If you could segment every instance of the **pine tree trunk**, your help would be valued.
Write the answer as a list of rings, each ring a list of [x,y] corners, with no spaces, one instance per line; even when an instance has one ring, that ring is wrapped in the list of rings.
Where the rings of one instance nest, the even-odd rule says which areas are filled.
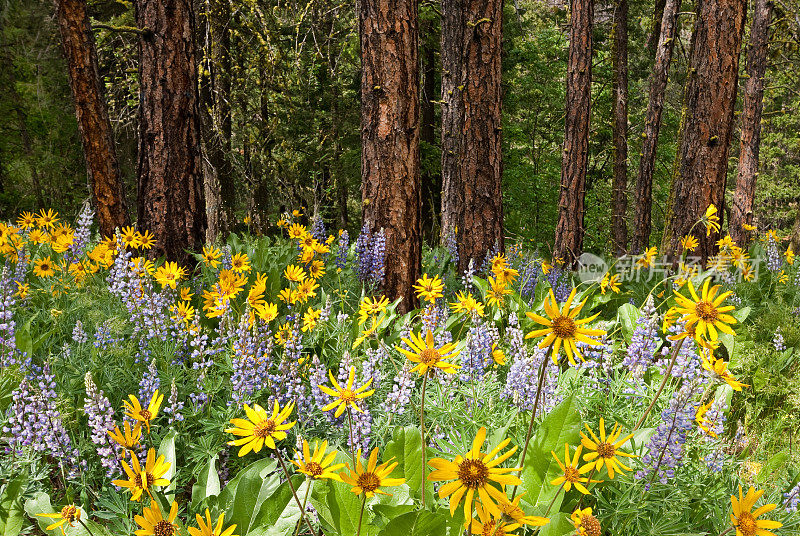
[[[566,103],[565,134],[562,161],[561,186],[559,204],[559,215],[556,229],[554,247],[554,256],[562,259],[569,266],[573,266],[582,251],[584,234],[585,194],[588,159],[588,140],[590,120],[593,0],[571,0],[570,7],[571,18],[568,68],[566,90]]]
[[[674,47],[674,39],[676,34],[677,14],[681,4],[680,0],[667,0],[664,6],[655,61],[650,80],[649,97],[638,172],[635,193],[636,204],[634,218],[634,230],[631,248],[632,253],[640,253],[649,246],[652,221],[652,186],[655,168],[657,146],[662,117],[670,64]]]
[[[362,67],[361,90],[361,130],[362,152],[361,157],[363,220],[374,233],[383,227],[386,237],[386,266],[383,290],[390,300],[403,298],[397,310],[406,312],[414,308],[416,301],[412,286],[420,275],[421,253],[420,218],[419,77],[418,9],[416,0],[361,0],[359,18]]]
[[[189,265],[193,264],[193,257],[185,251],[202,247],[206,222],[201,156],[200,115],[198,101],[197,66],[195,54],[193,9],[190,0],[140,0],[135,3],[137,25],[152,32],[141,36],[139,44],[140,65],[139,69],[140,89],[138,178],[138,224],[140,228],[152,231],[157,242],[151,254]]]
[[[56,14],[62,39],[62,46],[67,65],[77,121],[83,147],[89,181],[91,187],[101,234],[105,236],[113,236],[115,228],[121,228],[130,224],[108,111],[102,96],[96,51],[85,0],[55,0]]]
[[[654,58],[657,52],[657,48],[660,41],[661,40],[663,15],[665,11],[667,0],[655,0],[652,22],[653,29],[648,37],[647,44],[648,53],[650,58]]]
[[[613,49],[612,53],[613,63],[613,78],[614,118],[613,129],[614,151],[614,164],[612,190],[611,225],[611,236],[614,253],[618,256],[624,255],[627,251],[628,242],[627,223],[627,198],[628,148],[627,132],[628,126],[628,35],[627,31],[628,13],[628,0],[617,0],[614,12]]]
[[[435,86],[436,70],[435,47],[431,36],[427,34],[422,49],[422,75],[423,79],[421,101],[421,141],[428,152],[432,152],[435,148],[436,141],[435,116]],[[421,218],[423,235],[429,242],[434,240],[434,230],[439,224],[439,211],[441,204],[441,174],[435,170],[427,168],[422,172],[421,184],[422,190],[422,213]],[[426,24],[426,28],[429,34],[433,32],[430,24]]]
[[[728,156],[734,120],[734,112],[737,89],[739,57],[746,6],[746,0],[700,0],[697,7],[697,15],[691,44],[690,69],[684,92],[684,106],[679,144],[675,164],[662,248],[662,252],[674,260],[679,252],[680,239],[689,232],[702,217],[710,204],[714,204],[722,216],[728,163]],[[715,251],[719,233],[711,232],[709,237],[703,228],[694,227],[693,233],[699,240],[699,248],[693,253],[700,257],[703,264]]]
[[[768,30],[773,4],[771,0],[755,0],[753,6],[752,25],[750,35],[750,42],[746,55],[746,69],[747,77],[744,90],[744,101],[741,119],[740,150],[736,186],[730,213],[729,232],[730,236],[740,247],[744,247],[749,233],[743,228],[744,224],[752,225],[753,217],[752,213],[759,162],[759,152],[761,128],[761,119],[763,108],[764,78],[766,68],[769,39]]]
[[[496,247],[502,251],[504,246],[502,197],[501,106],[502,0],[442,0],[442,7],[442,183],[442,237],[455,232],[457,237],[460,272],[465,271],[471,258],[479,265],[488,253]]]

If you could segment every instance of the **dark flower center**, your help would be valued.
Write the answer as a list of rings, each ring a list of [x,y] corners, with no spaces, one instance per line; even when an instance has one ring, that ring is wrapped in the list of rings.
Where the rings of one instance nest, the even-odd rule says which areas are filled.
[[[716,308],[711,302],[703,300],[698,302],[695,308],[697,316],[704,321],[710,323],[714,322],[718,318],[718,313]]]
[[[432,365],[436,363],[440,360],[440,355],[437,349],[431,348],[425,348],[419,354],[421,362],[426,365]]]
[[[321,465],[316,462],[312,461],[305,464],[305,469],[311,476],[315,477],[320,475],[323,473],[323,469]]]
[[[276,426],[273,420],[269,419],[258,424],[254,427],[253,436],[260,438],[264,438],[272,435],[276,430]]]
[[[365,472],[358,476],[357,482],[358,486],[362,488],[366,492],[373,492],[378,488],[380,484],[380,480],[377,475],[371,472]]]
[[[552,331],[559,339],[572,339],[575,335],[577,327],[573,319],[566,316],[559,316],[552,320]]]
[[[489,471],[486,465],[480,460],[467,459],[460,463],[457,473],[459,480],[468,488],[473,489],[473,490],[483,486],[487,483]]]
[[[599,456],[603,458],[610,458],[614,457],[615,453],[615,447],[609,443],[604,442],[598,444],[597,451]]]
[[[173,536],[176,532],[176,527],[171,523],[165,520],[160,520],[153,528],[153,532],[154,536]]]

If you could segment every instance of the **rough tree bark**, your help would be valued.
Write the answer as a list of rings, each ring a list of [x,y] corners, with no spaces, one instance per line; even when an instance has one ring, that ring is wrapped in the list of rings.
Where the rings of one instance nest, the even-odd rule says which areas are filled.
[[[87,172],[102,236],[113,236],[115,228],[126,226],[130,223],[108,112],[101,91],[101,83],[98,71],[98,61],[85,0],[55,0],[56,14],[62,40],[62,47],[66,60],[77,120],[86,162]]]
[[[638,172],[635,189],[634,230],[631,247],[632,253],[639,253],[648,247],[651,232],[652,188],[658,139],[661,123],[670,64],[674,47],[674,39],[676,34],[677,14],[681,4],[680,0],[665,0],[654,66],[650,78],[649,97]]]
[[[383,227],[386,237],[387,262],[383,290],[390,299],[403,298],[397,310],[405,312],[414,308],[416,299],[412,287],[420,273],[421,256],[420,211],[419,92],[418,9],[416,0],[361,0],[359,18],[362,67],[361,92],[361,130],[362,152],[361,157],[363,220],[374,233]]]
[[[773,5],[772,0],[755,0],[753,4],[752,24],[749,44],[746,55],[746,69],[747,77],[744,90],[744,101],[741,119],[740,152],[735,190],[730,213],[729,232],[732,239],[741,247],[745,246],[749,233],[743,228],[744,224],[753,224],[753,206],[756,182],[758,174],[761,119],[763,108],[764,78],[766,68],[769,39],[768,29]]]
[[[628,0],[616,0],[614,15],[612,60],[613,58],[613,106],[614,118],[613,127],[614,153],[611,218],[611,236],[614,253],[619,257],[627,252],[628,241],[627,224],[627,198],[628,146],[627,132],[628,126],[628,35],[627,31],[628,13]]]
[[[442,237],[456,232],[459,257],[458,267],[461,272],[467,269],[470,259],[479,264],[496,245],[502,252],[504,245],[502,194],[501,107],[502,0],[442,0],[442,67]]]
[[[653,27],[647,41],[647,48],[649,53],[649,57],[653,58],[656,54],[658,45],[661,39],[662,22],[667,0],[655,0],[652,21],[652,25]]]
[[[138,171],[138,226],[153,232],[156,242],[151,255],[165,255],[168,260],[191,265],[194,259],[186,250],[202,247],[206,220],[201,158],[200,120],[194,33],[194,17],[191,0],[140,0],[134,3],[137,26],[151,30],[139,38],[139,67],[140,89]]]
[[[588,159],[588,139],[590,119],[593,0],[571,0],[570,5],[571,20],[566,97],[565,135],[562,159],[561,184],[559,204],[559,213],[554,242],[554,256],[563,259],[568,266],[574,265],[582,250],[584,237],[585,193]]]
[[[679,142],[674,169],[662,248],[663,252],[674,260],[679,250],[680,239],[690,231],[712,202],[723,215],[723,208],[729,148],[733,128],[738,76],[739,57],[747,0],[699,0],[690,53],[690,69],[684,92],[684,104]],[[699,239],[699,246],[694,253],[700,257],[703,264],[715,251],[719,233],[713,231],[708,237],[705,230],[695,228],[693,234]]]

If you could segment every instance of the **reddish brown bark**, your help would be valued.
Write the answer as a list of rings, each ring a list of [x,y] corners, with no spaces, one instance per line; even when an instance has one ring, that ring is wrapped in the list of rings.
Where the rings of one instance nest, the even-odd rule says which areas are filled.
[[[56,11],[75,109],[76,116],[83,147],[89,181],[92,192],[101,234],[111,237],[116,229],[130,224],[111,126],[106,106],[101,93],[101,84],[98,72],[98,61],[85,0],[55,0]]]
[[[740,152],[735,190],[730,213],[729,232],[730,236],[740,247],[744,247],[749,233],[742,227],[746,224],[753,225],[753,206],[756,182],[758,174],[761,125],[763,106],[764,79],[769,41],[768,29],[773,5],[770,0],[755,0],[753,6],[752,24],[749,44],[746,55],[746,69],[747,77],[744,89],[744,101],[741,119]]]
[[[567,265],[573,265],[581,253],[585,231],[584,221],[585,209],[585,192],[588,161],[588,140],[590,119],[593,0],[571,0],[570,7],[571,21],[566,96],[565,134],[562,159],[561,184],[559,204],[559,213],[554,242],[554,256],[563,259]]]
[[[684,93],[684,106],[679,144],[675,164],[662,249],[665,254],[674,259],[679,250],[680,238],[690,232],[712,202],[722,216],[730,142],[733,128],[738,76],[739,57],[746,6],[746,0],[699,0],[690,56],[690,70]],[[699,246],[695,252],[705,265],[707,258],[715,252],[719,233],[713,231],[708,237],[706,231],[695,229],[694,234],[699,240]]]
[[[652,185],[655,168],[656,154],[670,64],[674,47],[678,11],[680,7],[680,0],[665,0],[654,67],[650,77],[650,88],[645,127],[642,137],[642,146],[635,192],[636,203],[634,217],[634,229],[631,248],[632,252],[639,253],[648,247],[651,231]]]
[[[627,225],[627,198],[628,148],[627,136],[628,120],[628,35],[627,31],[628,13],[628,0],[617,0],[614,12],[613,47],[612,53],[613,67],[613,108],[614,120],[613,124],[614,156],[613,179],[612,183],[611,232],[612,246],[615,254],[622,257],[627,251],[628,240]]]
[[[501,106],[502,0],[442,0],[442,7],[442,213],[442,237],[456,231],[459,256],[459,270],[463,272],[472,258],[479,264],[496,245],[501,251],[504,246],[502,197]]]
[[[416,0],[361,0],[359,18],[362,66],[361,95],[362,185],[363,219],[373,232],[383,228],[385,233],[387,258],[383,292],[391,299],[402,298],[398,310],[405,312],[415,307],[415,298],[412,286],[420,275],[421,253],[420,220],[419,84],[418,31],[418,9]]]
[[[202,246],[206,221],[200,145],[200,120],[192,3],[188,0],[140,0],[135,3],[136,19],[139,28],[147,28],[149,32],[141,36],[139,44],[140,64],[139,68],[140,88],[138,177],[138,224],[140,228],[152,231],[157,241],[152,253],[183,264],[193,264],[191,255],[185,250],[197,249]]]

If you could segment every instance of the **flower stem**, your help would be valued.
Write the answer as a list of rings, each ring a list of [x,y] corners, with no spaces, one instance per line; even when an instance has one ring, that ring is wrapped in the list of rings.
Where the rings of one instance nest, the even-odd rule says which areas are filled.
[[[285,464],[279,450],[276,449],[276,456],[287,479],[288,484],[296,503],[301,509],[301,519],[305,521],[308,527],[312,534],[314,534],[314,529],[309,519],[305,515],[304,506],[301,506],[301,504]]]
[[[537,391],[535,401],[526,435],[522,454],[520,459],[519,466],[523,467],[528,448],[528,444],[530,440],[542,390],[547,362],[547,358],[546,354],[543,358],[539,376]],[[513,501],[516,495],[518,487],[519,486],[515,485],[512,493],[511,500]]]
[[[348,415],[349,431],[350,453],[352,458],[353,464],[353,470],[356,471],[356,466],[355,445],[353,431],[353,425],[352,410],[348,405],[347,409]]]
[[[589,474],[587,481],[587,488],[588,490],[588,486],[592,483],[592,478],[596,472],[597,467],[595,464],[592,468],[592,470]],[[582,502],[585,496],[585,494],[581,494],[581,497],[577,506],[577,509],[580,509],[582,505]]]
[[[724,536],[724,535],[729,533],[734,530],[734,527],[730,526],[732,527],[729,527],[721,533],[720,532],[719,536]]]
[[[633,432],[637,431],[643,423],[653,408],[665,386],[670,376],[680,350],[686,338],[679,340],[673,350],[670,362],[668,367],[664,374],[662,381],[656,393],[651,402],[639,420],[634,427],[632,431]]]
[[[306,482],[307,485],[303,501],[303,505],[300,511],[305,512],[308,497],[309,493],[312,483],[312,479],[307,479]],[[299,521],[296,528],[295,535],[299,534],[300,528],[302,525],[302,521]],[[313,536],[313,531],[312,534]]]
[[[360,536],[360,534],[365,506],[366,498],[366,494],[365,492],[362,502],[360,510],[359,519],[358,525],[357,536]]]
[[[94,535],[87,525],[79,518],[77,520],[86,530],[89,534],[90,536],[94,536]]]
[[[421,446],[422,472],[422,507],[425,508],[426,474],[425,476],[426,468],[426,445],[425,438],[424,415],[424,407],[425,401],[426,385],[428,374],[426,373],[423,378],[421,393],[420,418]]]

